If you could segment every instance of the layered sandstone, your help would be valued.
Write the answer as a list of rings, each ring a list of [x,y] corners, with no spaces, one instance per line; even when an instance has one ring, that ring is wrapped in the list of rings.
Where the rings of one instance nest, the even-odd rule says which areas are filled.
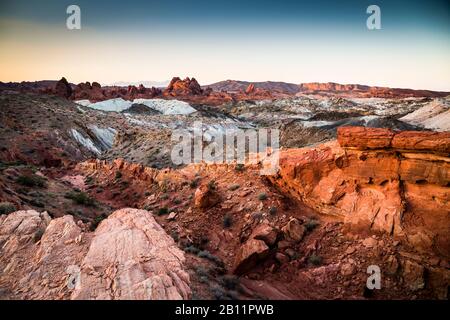
[[[271,178],[274,183],[319,212],[338,217],[354,228],[371,229],[386,232],[402,238],[418,249],[426,250],[433,248],[437,254],[448,257],[450,246],[450,215],[450,194],[449,190],[450,178],[450,133],[422,132],[396,132],[386,129],[376,129],[356,127],[341,127],[338,131],[338,140],[314,148],[294,149],[283,151],[280,157],[280,170],[278,176]]]

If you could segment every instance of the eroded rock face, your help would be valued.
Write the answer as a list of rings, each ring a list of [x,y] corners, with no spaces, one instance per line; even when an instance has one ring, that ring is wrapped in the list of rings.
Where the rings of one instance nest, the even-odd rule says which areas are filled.
[[[201,185],[200,187],[196,189],[196,191],[194,195],[194,200],[195,206],[202,209],[206,209],[211,207],[215,205],[220,201],[220,197],[218,193],[212,188],[207,185]]]
[[[63,97],[68,98],[70,97],[72,93],[72,89],[66,78],[63,77],[63,78],[56,83],[55,90],[56,95]]]
[[[184,262],[184,253],[178,249],[173,241],[156,222],[148,211],[133,209],[121,209],[112,214],[107,220],[103,221],[97,229],[88,252],[82,263],[81,270],[80,286],[72,295],[72,299],[189,299],[191,292],[188,285],[190,276],[181,268]]]
[[[149,211],[133,209],[121,209],[112,214],[109,218],[103,221],[94,233],[87,231],[83,224],[77,225],[71,216],[66,216],[52,220],[46,213],[39,213],[32,210],[15,212],[0,219],[0,240],[2,244],[0,251],[0,280],[3,290],[0,298],[30,299],[190,299],[189,276],[183,269],[184,253],[178,249],[173,241],[156,222]]]
[[[340,217],[353,228],[372,229],[386,232],[403,238],[420,250],[434,249],[437,254],[448,257],[450,250],[450,227],[448,223],[450,211],[449,197],[450,170],[449,145],[450,133],[422,132],[394,132],[390,130],[353,127],[341,127],[338,131],[338,142],[330,142],[315,148],[293,149],[281,152],[279,176],[270,178],[281,189],[290,193],[321,213]]]
[[[178,77],[174,77],[169,84],[164,93],[168,94],[177,95],[201,95],[203,92],[199,84],[195,78],[190,79],[189,77],[188,77],[183,80],[182,80]]]

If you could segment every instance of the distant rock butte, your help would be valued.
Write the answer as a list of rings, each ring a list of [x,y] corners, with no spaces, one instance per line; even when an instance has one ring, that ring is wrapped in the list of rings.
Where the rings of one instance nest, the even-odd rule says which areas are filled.
[[[182,80],[178,77],[174,77],[170,82],[166,89],[164,90],[164,94],[177,96],[178,95],[200,95],[204,92],[195,78],[190,79],[189,77],[188,77],[183,80]]]

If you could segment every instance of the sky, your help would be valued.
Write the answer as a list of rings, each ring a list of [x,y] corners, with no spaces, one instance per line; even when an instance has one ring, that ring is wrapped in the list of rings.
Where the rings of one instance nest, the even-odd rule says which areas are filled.
[[[344,0],[339,1],[323,0],[306,1],[226,0],[219,1],[209,0],[102,1],[74,0],[0,0],[0,81],[28,81],[66,78],[71,82],[97,81],[103,84],[119,82],[164,81],[175,77],[195,77],[202,85],[228,79],[252,81],[323,82],[354,83],[393,87],[450,91],[450,1],[392,0],[388,1]],[[81,30],[69,30],[66,26],[66,8],[73,3],[81,8]],[[369,30],[366,26],[367,6],[377,4],[381,10],[381,30]]]

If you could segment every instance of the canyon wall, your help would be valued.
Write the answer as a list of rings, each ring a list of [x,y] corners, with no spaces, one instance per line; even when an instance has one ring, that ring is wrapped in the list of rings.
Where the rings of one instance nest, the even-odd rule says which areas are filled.
[[[338,131],[338,140],[314,148],[292,149],[281,152],[279,175],[270,178],[274,184],[321,213],[341,218],[351,229],[379,231],[389,233],[404,240],[418,250],[432,250],[440,256],[449,257],[450,247],[450,201],[450,132],[424,132],[404,131],[398,133],[388,129],[379,129],[359,127],[340,127]]]

